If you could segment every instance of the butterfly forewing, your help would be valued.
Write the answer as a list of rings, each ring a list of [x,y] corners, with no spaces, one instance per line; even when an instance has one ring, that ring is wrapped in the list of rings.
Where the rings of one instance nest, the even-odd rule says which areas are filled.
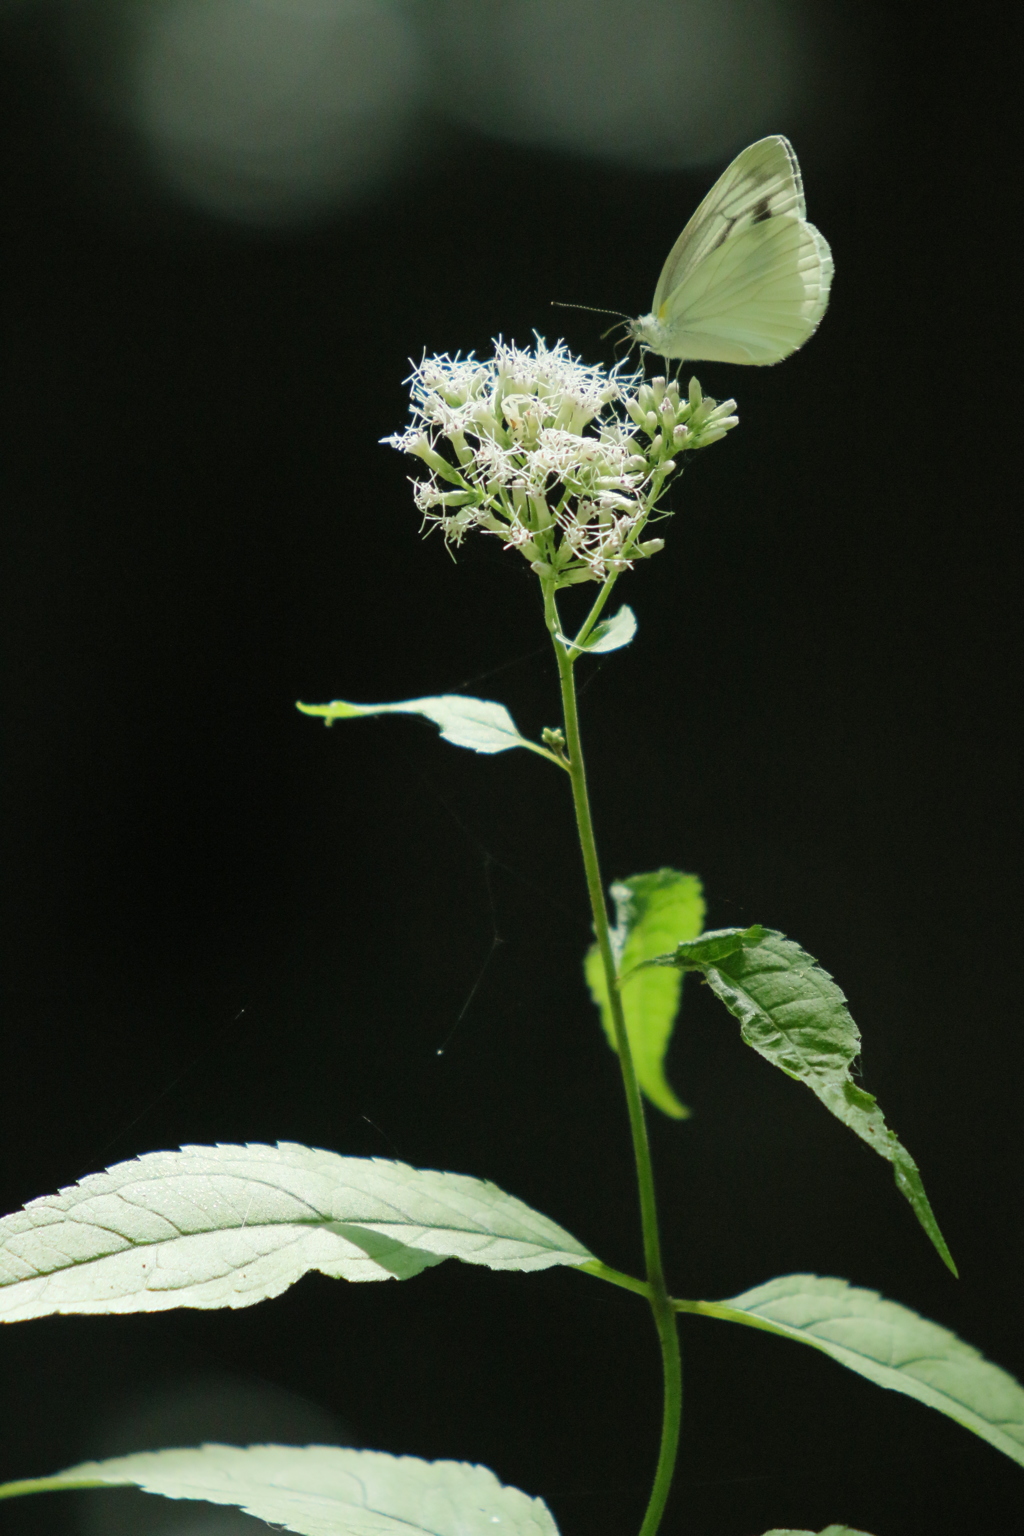
[[[669,254],[659,278],[652,307],[657,316],[666,299],[708,255],[727,240],[742,233],[744,229],[777,215],[793,214],[802,219],[806,213],[800,169],[789,141],[778,134],[759,140],[740,153],[726,169],[691,217]]]

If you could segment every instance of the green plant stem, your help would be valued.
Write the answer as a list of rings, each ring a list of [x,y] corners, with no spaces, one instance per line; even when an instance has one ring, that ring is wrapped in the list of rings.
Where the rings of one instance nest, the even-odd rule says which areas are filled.
[[[678,1450],[682,1399],[681,1358],[676,1317],[664,1278],[658,1222],[653,1170],[642,1101],[628,1038],[593,827],[580,735],[573,667],[574,657],[558,637],[561,633],[553,583],[544,583],[545,618],[554,646],[560,678],[565,740],[578,830],[597,943],[604,968],[636,1162],[648,1294],[661,1348],[664,1391],[662,1430],[657,1469],[640,1536],[655,1536],[668,1498]]]
[[[110,1485],[97,1478],[77,1478],[64,1481],[59,1473],[56,1477],[47,1477],[14,1481],[0,1485],[0,1499],[20,1497],[31,1494],[54,1491],[100,1488]]]
[[[593,1260],[575,1267],[577,1273],[586,1273],[639,1295],[649,1300],[650,1290],[647,1283],[607,1266],[601,1260]],[[674,1301],[675,1310],[686,1310],[686,1307]]]
[[[517,744],[528,749],[545,758],[561,769],[568,771],[568,764],[553,752],[546,748],[525,738],[521,738]]]

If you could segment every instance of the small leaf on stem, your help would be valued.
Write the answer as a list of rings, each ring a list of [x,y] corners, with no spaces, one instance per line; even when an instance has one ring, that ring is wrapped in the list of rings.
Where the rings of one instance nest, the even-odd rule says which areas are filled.
[[[581,644],[562,635],[558,637],[568,650],[574,649],[590,654],[605,654],[625,646],[631,642],[637,632],[637,622],[631,607],[624,605],[610,618],[599,622]]]
[[[299,702],[296,707],[303,713],[322,717],[328,726],[338,719],[387,714],[410,714],[425,717],[440,728],[442,739],[480,753],[493,754],[517,747],[541,750],[519,734],[507,709],[498,703],[457,695],[443,695],[387,704],[360,705],[338,700],[325,705],[309,705]]]

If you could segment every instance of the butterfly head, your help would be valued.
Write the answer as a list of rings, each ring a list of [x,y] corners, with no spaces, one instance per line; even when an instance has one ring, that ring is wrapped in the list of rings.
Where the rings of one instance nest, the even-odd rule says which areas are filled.
[[[661,311],[654,311],[626,322],[628,334],[631,341],[638,343],[642,351],[650,351],[666,359],[673,356],[669,331],[662,317],[663,305]]]

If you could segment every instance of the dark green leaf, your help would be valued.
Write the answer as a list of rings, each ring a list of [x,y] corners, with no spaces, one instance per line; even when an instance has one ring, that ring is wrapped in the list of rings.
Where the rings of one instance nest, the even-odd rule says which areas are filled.
[[[708,965],[715,963],[744,948],[757,945],[768,935],[768,931],[758,924],[745,929],[733,928],[710,931],[691,941],[680,943],[672,953],[654,957],[649,964],[661,966],[675,966],[682,970],[705,970]]]
[[[756,927],[746,930],[718,930],[653,961],[702,971],[710,987],[740,1022],[743,1041],[791,1077],[805,1083],[836,1117],[892,1165],[897,1187],[909,1201],[919,1221],[945,1263],[955,1275],[957,1270],[934,1216],[915,1161],[887,1125],[875,1098],[854,1083],[850,1070],[860,1051],[860,1034],[848,1010],[843,992],[811,955],[777,931]]]

